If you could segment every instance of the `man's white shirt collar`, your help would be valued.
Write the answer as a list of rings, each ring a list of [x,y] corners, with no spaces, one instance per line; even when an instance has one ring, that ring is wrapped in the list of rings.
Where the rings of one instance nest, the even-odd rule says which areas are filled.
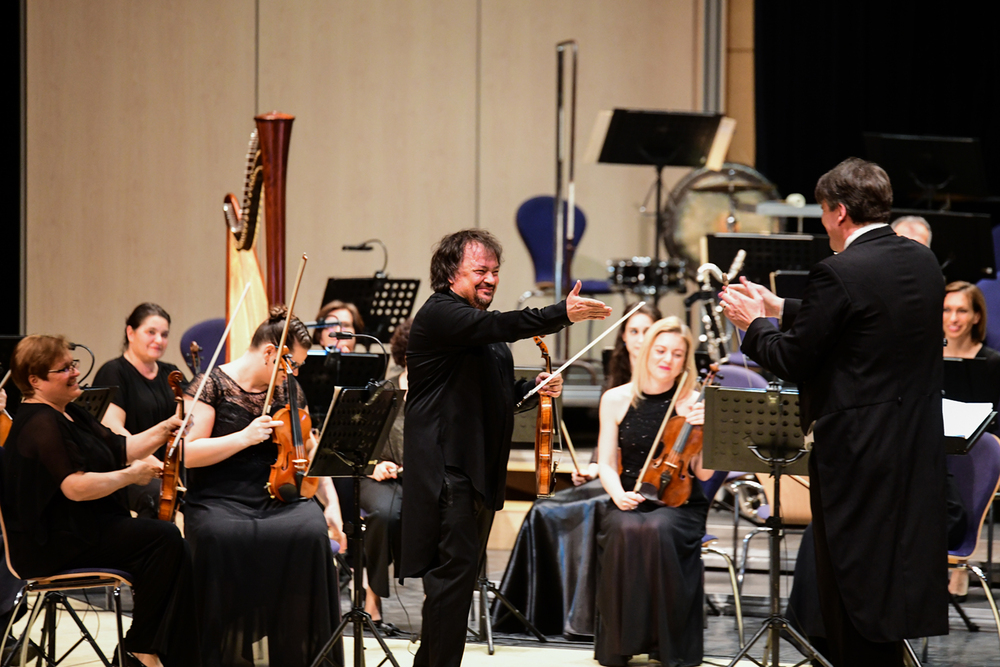
[[[849,247],[851,243],[863,234],[876,229],[887,226],[887,223],[873,223],[864,226],[856,230],[845,240],[844,249],[845,250]]]

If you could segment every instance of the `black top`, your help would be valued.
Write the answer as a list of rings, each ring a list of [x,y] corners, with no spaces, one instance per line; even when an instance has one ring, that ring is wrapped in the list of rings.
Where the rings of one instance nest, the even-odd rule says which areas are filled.
[[[188,469],[188,485],[187,499],[192,502],[200,502],[210,498],[228,499],[256,508],[271,501],[266,489],[271,467],[277,459],[278,446],[270,439],[259,444],[248,447],[213,465]],[[222,437],[242,430],[262,414],[266,392],[247,392],[217,366],[212,371],[199,400],[216,410],[211,437]],[[271,403],[277,407],[286,403],[284,384],[278,383]],[[199,373],[189,384],[186,394],[192,398],[203,377]],[[308,411],[303,391],[298,387],[298,407]]]
[[[179,370],[175,365],[157,361],[158,375],[152,380],[146,379],[123,355],[105,363],[94,377],[94,387],[118,387],[111,401],[125,412],[125,429],[133,435],[146,430],[168,418],[176,413],[176,404],[173,392],[168,382],[168,376],[172,371]],[[157,457],[163,458],[163,447],[156,452]]]
[[[620,478],[624,490],[629,491],[634,488],[637,477],[645,462],[652,444],[675,392],[675,387],[666,392],[652,395],[644,394],[638,405],[631,404],[620,424],[618,436],[621,455],[622,472]],[[699,502],[705,500],[701,484],[696,482],[691,485],[692,491],[688,502]],[[662,448],[660,444],[653,456],[659,455]]]
[[[95,517],[101,515],[129,516],[126,493],[123,489],[101,499],[78,502],[69,500],[60,489],[61,482],[71,474],[78,472],[110,472],[123,468],[126,462],[125,437],[114,433],[102,425],[84,409],[73,403],[68,404],[65,411],[72,421],[47,404],[22,403],[3,451],[3,510],[12,560],[20,575],[26,577],[47,575],[57,571],[96,540]]]
[[[534,379],[515,381],[512,355],[506,343],[538,335],[553,333],[570,324],[564,302],[538,309],[502,312],[480,310],[450,290],[433,294],[414,317],[407,350],[409,388],[406,401],[402,541],[401,576],[421,576],[437,555],[441,517],[437,506],[447,466],[458,469],[467,476],[487,507],[502,508],[507,465],[513,429],[515,404],[534,386]],[[522,407],[529,409],[538,403],[534,398]]]
[[[405,396],[397,413],[386,442],[380,454],[380,461],[390,461],[399,466],[403,466],[403,453],[405,413]],[[387,379],[396,387],[399,388],[399,379],[402,373],[399,373]]]

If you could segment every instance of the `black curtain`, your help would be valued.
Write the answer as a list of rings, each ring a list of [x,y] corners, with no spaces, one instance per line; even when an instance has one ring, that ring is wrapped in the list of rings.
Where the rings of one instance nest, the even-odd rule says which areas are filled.
[[[988,2],[975,9],[965,2],[881,2],[877,0],[837,0],[833,2],[794,2],[758,0],[755,4],[755,32],[757,168],[777,185],[782,195],[801,191],[811,202],[816,179],[848,156],[866,157],[862,133],[869,132],[977,137],[982,141],[990,194],[1000,196],[1000,45],[997,37],[1000,9]],[[967,208],[991,212],[991,204],[981,202]]]

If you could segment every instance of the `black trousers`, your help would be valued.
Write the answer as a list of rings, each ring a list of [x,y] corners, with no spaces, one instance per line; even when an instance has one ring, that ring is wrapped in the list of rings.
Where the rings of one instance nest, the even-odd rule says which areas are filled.
[[[851,619],[844,605],[836,579],[828,544],[825,522],[821,503],[822,493],[817,472],[811,458],[810,463],[811,481],[810,492],[813,517],[813,534],[815,546],[816,575],[823,621],[826,633],[828,654],[823,653],[835,667],[904,667],[904,649],[902,641],[890,642],[873,642],[863,637]]]
[[[123,643],[126,651],[158,654],[166,667],[201,665],[193,592],[191,554],[188,545],[174,524],[163,521],[106,515],[99,520],[97,544],[66,565],[65,569],[96,567],[123,570],[131,575],[134,603],[133,620]]]
[[[397,562],[401,551],[401,527],[402,481],[398,479],[388,479],[380,482],[369,478],[361,479],[360,500],[362,509],[366,512],[364,538],[365,563],[369,585],[373,592],[381,598],[386,598],[390,595],[388,570],[390,563]]]
[[[423,608],[421,643],[413,661],[414,667],[458,667],[462,662],[467,630],[467,622],[478,572],[495,512],[492,507],[486,507],[481,496],[475,491],[469,478],[457,469],[447,468],[439,500],[441,516],[441,537],[436,564],[423,577],[425,600]]]

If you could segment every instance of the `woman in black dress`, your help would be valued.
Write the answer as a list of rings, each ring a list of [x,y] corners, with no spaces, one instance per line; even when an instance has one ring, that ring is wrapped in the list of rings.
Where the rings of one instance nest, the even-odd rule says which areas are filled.
[[[212,666],[253,665],[253,643],[267,636],[270,667],[300,667],[309,665],[331,635],[339,619],[338,579],[327,527],[342,541],[342,523],[336,495],[328,478],[321,478],[317,496],[325,510],[313,499],[302,498],[287,503],[271,498],[265,487],[278,450],[271,438],[272,430],[281,424],[262,412],[285,318],[285,309],[277,306],[255,332],[249,349],[241,356],[212,370],[198,403],[190,407],[194,424],[186,444],[188,483],[185,510],[185,533],[193,549],[204,664]],[[296,365],[304,361],[311,341],[304,325],[293,316],[287,343]],[[284,373],[279,372],[274,404],[286,404]],[[201,375],[194,377],[187,390],[192,398],[201,380]],[[307,408],[301,389],[297,389],[300,408]]]
[[[129,485],[147,483],[159,470],[147,459],[182,423],[174,416],[147,430],[127,437],[111,432],[72,400],[80,395],[78,361],[73,359],[64,337],[28,336],[17,345],[12,362],[12,376],[24,397],[3,452],[3,508],[12,565],[22,577],[48,576],[67,569],[94,567],[118,569],[130,573],[135,593],[133,620],[123,645],[142,665],[199,665],[191,576],[191,555],[175,524],[130,517],[123,488]]]
[[[693,484],[689,502],[677,508],[656,505],[632,490],[675,391],[680,391],[675,411],[693,425],[702,425],[705,412],[693,388],[696,377],[691,332],[676,316],[660,320],[649,329],[633,369],[633,382],[606,391],[600,403],[599,464],[601,482],[611,498],[601,519],[598,537],[600,572],[597,591],[598,618],[594,654],[601,665],[625,665],[633,654],[649,653],[665,665],[700,665],[703,655],[702,609],[703,589],[700,543],[704,534],[708,503],[698,483]],[[700,456],[692,460],[692,473],[705,480],[713,473],[701,468]],[[683,386],[676,386],[685,369],[689,374]],[[619,452],[623,469],[619,474]]]
[[[176,410],[175,396],[168,382],[168,374],[179,369],[174,365],[160,361],[167,347],[171,320],[169,314],[157,304],[147,302],[136,307],[126,320],[125,335],[122,356],[104,363],[95,376],[94,385],[101,387],[117,387],[116,391],[101,423],[116,433],[126,435],[141,432],[174,414]],[[128,486],[129,506],[140,518],[156,518],[160,484],[159,479],[154,479],[146,486]],[[153,454],[161,461],[165,451],[161,448]]]

